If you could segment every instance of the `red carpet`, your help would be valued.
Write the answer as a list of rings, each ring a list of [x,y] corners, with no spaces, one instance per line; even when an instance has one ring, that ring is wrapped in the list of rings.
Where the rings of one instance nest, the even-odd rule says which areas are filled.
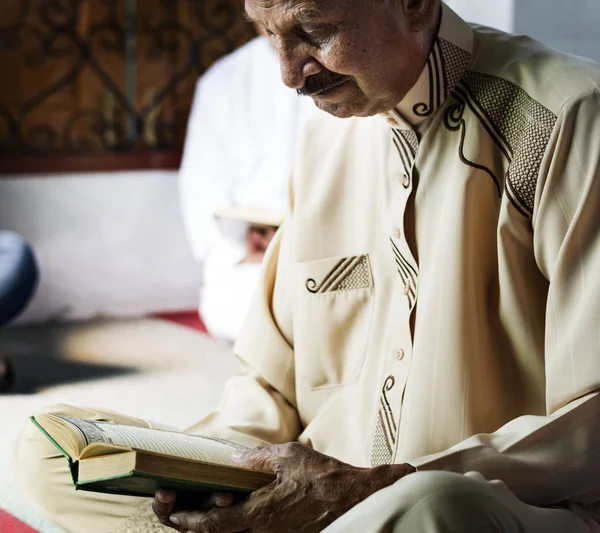
[[[192,311],[169,313],[161,313],[152,315],[153,317],[169,321],[198,330],[204,333],[208,333],[205,324],[199,316],[197,311]]]
[[[38,533],[28,526],[17,520],[5,511],[0,509],[0,532],[3,533]]]

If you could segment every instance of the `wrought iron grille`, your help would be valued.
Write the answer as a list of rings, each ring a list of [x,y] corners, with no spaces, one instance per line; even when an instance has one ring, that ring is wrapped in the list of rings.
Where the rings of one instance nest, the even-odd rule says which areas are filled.
[[[209,65],[222,55],[231,51],[254,35],[252,26],[241,19],[241,0],[2,0],[3,15],[0,24],[0,67],[4,79],[0,87],[0,156],[20,156],[102,154],[111,155],[180,150],[184,139],[187,118],[196,80]]]

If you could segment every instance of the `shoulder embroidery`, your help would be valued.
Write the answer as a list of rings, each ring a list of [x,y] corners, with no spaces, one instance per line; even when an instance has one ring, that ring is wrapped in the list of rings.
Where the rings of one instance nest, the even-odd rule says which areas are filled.
[[[458,101],[467,105],[487,130],[503,154],[509,162],[509,166],[504,185],[508,197],[518,211],[528,217],[532,216],[539,170],[558,117],[527,94],[524,90],[505,80],[487,75],[468,71],[456,87],[454,95]],[[453,106],[446,113],[451,115]]]
[[[500,198],[502,194],[502,189],[501,180],[487,167],[478,164],[468,159],[464,153],[464,146],[466,135],[466,123],[464,119],[465,101],[457,96],[457,103],[452,104],[447,110],[444,116],[444,123],[449,130],[455,132],[460,131],[461,136],[458,151],[459,158],[463,164],[480,170],[488,174],[493,180]]]

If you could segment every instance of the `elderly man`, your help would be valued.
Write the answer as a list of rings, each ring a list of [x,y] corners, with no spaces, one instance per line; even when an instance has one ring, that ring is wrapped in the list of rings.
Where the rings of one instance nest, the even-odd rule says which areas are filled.
[[[239,457],[240,465],[276,471],[278,480],[239,503],[222,493],[184,507],[173,492],[158,491],[152,507],[162,524],[182,532],[327,533],[423,532],[598,533],[600,501],[600,238],[600,69],[593,63],[557,54],[529,39],[467,25],[438,0],[246,0],[247,16],[265,27],[279,53],[283,79],[333,116],[317,116],[306,126],[293,179],[294,209],[271,245],[251,313],[235,349],[245,366],[229,384],[220,409],[190,430],[253,445],[271,443]],[[75,495],[67,486],[66,468],[31,429],[21,447],[18,468],[41,508],[69,531],[85,531],[84,524],[103,523],[99,531],[148,531],[148,504],[112,497]]]

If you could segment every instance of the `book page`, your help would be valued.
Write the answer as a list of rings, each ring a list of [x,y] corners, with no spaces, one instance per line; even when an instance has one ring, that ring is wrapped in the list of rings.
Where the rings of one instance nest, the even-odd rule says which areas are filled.
[[[63,417],[55,417],[62,420],[83,436],[87,445],[95,443],[101,443],[127,447],[137,450],[153,452],[174,457],[233,466],[231,456],[237,450],[246,450],[246,447],[227,441],[194,435],[101,422]]]

